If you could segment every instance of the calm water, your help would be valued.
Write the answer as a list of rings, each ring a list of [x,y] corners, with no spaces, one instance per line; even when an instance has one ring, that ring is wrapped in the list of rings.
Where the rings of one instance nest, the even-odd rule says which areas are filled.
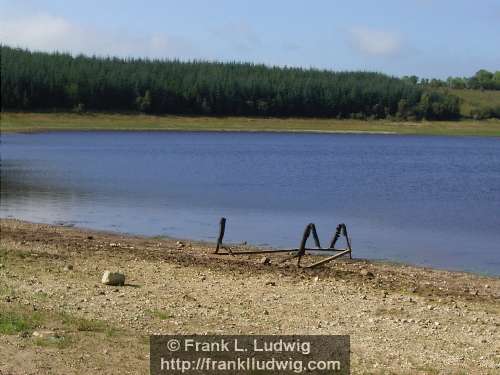
[[[297,246],[304,227],[308,222],[316,222],[322,240],[326,244],[338,223],[345,222],[351,233],[355,257],[384,259],[445,268],[500,274],[500,138],[399,136],[391,135],[188,133],[63,132],[59,133],[2,136],[1,197],[1,215],[39,222],[68,222],[84,227],[151,235],[166,235],[215,241],[220,216],[228,217],[227,240],[231,242],[247,241],[254,245]]]

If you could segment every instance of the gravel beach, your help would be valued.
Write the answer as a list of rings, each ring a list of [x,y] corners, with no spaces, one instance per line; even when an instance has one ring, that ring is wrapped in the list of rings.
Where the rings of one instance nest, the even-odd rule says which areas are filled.
[[[213,254],[213,244],[182,240],[134,236],[1,219],[0,268],[0,374],[149,374],[149,334],[347,334],[351,336],[351,361],[353,374],[500,374],[500,278],[356,259],[344,259],[316,269],[298,269],[294,263],[278,264],[284,255],[269,256],[270,262],[262,260],[262,256],[230,256]],[[123,273],[126,277],[124,286],[103,285],[100,280],[106,270]]]

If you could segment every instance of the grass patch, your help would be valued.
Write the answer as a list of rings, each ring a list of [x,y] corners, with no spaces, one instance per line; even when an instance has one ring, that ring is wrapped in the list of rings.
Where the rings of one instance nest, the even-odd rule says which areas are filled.
[[[417,374],[434,375],[438,375],[442,372],[440,370],[429,366],[424,366],[420,367],[416,367]]]
[[[14,251],[9,254],[11,254],[15,257],[23,260],[30,257],[31,255],[31,254],[24,251]]]
[[[387,316],[398,317],[402,317],[406,316],[406,313],[398,308],[390,308],[380,307],[375,310],[375,315],[378,316]]]
[[[108,323],[98,320],[92,320],[73,316],[69,314],[65,313],[61,313],[60,316],[63,325],[68,328],[72,328],[78,331],[83,332],[106,332],[113,329],[106,324]]]
[[[73,342],[72,338],[68,336],[61,336],[59,337],[41,338],[37,338],[34,340],[34,344],[40,347],[47,348],[51,348],[64,349],[70,346]]]
[[[13,304],[0,304],[0,334],[13,334],[21,332],[30,332],[43,323],[45,325],[56,326],[68,330],[75,330],[81,332],[96,332],[105,333],[108,337],[116,336],[120,331],[110,326],[105,321],[87,319],[73,316],[66,313],[56,313],[40,311],[28,312],[25,307]]]
[[[41,317],[39,313],[35,312],[30,314],[16,311],[1,310],[0,313],[0,334],[9,335],[15,334],[23,332],[30,332],[39,325],[41,321]]]
[[[99,345],[104,342],[126,343],[133,339],[138,342],[141,336],[137,337],[132,335],[125,330],[115,328],[100,320],[93,320],[77,317],[67,313],[47,311],[43,310],[37,311],[29,311],[31,308],[15,303],[5,303],[0,300],[0,335],[9,335],[20,334],[24,337],[29,338],[23,343],[36,347],[61,350],[68,348],[79,348],[92,343]],[[41,327],[49,331],[49,334],[43,334],[36,337],[31,337],[34,331],[38,331]]]
[[[471,117],[472,113],[475,111],[487,108],[497,107],[500,106],[500,90],[477,90],[457,89],[453,89],[448,92],[459,97],[460,99],[460,113],[462,116]]]
[[[77,131],[259,131],[282,132],[385,132],[401,134],[462,135],[500,136],[500,120],[476,121],[471,120],[449,121],[400,122],[384,120],[371,121],[306,118],[263,118],[241,117],[204,117],[174,116],[159,116],[136,114],[87,113],[82,115],[71,113],[24,113],[2,112],[0,127],[1,132]]]
[[[1,248],[0,249],[0,263],[1,263],[5,266],[8,261],[13,260],[20,259],[24,260],[30,257],[32,254],[28,252],[21,250],[8,250],[7,248],[3,247]]]
[[[15,296],[16,292],[12,287],[9,287],[5,285],[0,285],[0,296],[7,296],[12,297],[10,296]]]
[[[168,313],[163,311],[157,310],[148,310],[147,312],[151,317],[156,318],[162,320],[166,320],[172,318],[174,318],[174,315]]]
[[[32,297],[38,301],[47,301],[48,299],[48,294],[45,292],[35,292]]]
[[[96,320],[90,320],[82,318],[77,318],[75,322],[74,323],[78,331],[91,332],[105,332],[107,328],[107,326],[104,322]]]
[[[122,330],[113,327],[109,327],[109,325],[105,330],[105,335],[108,337],[115,337],[122,333]]]

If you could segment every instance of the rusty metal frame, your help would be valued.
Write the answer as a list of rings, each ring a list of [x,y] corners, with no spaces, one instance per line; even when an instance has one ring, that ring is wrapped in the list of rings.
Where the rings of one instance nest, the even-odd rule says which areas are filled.
[[[320,242],[316,227],[314,223],[309,223],[305,229],[298,249],[278,249],[256,250],[232,251],[231,248],[223,243],[227,219],[223,217],[220,220],[220,225],[219,234],[214,254],[225,255],[253,255],[258,254],[287,253],[295,253],[289,257],[284,259],[279,263],[284,263],[293,259],[297,258],[297,266],[304,268],[314,268],[332,261],[340,257],[348,254],[352,260],[352,252],[351,241],[348,235],[347,228],[344,223],[339,224],[328,248],[322,248]],[[301,266],[301,259],[310,251],[320,251],[337,252],[337,254],[327,257],[307,266]],[[334,248],[337,242],[342,235],[346,240],[347,247],[343,249]],[[316,248],[306,248],[307,241],[312,234]],[[227,252],[220,252],[221,249]]]

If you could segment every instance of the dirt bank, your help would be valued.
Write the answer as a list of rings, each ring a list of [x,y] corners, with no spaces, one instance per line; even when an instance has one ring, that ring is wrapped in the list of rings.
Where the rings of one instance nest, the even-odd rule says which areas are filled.
[[[279,265],[274,255],[270,265],[259,264],[260,256],[231,257],[212,254],[211,244],[185,242],[180,246],[172,239],[129,236],[2,219],[0,253],[0,374],[148,373],[148,335],[166,333],[283,334],[350,334],[351,340],[353,373],[435,374],[440,373],[494,374],[500,372],[500,279],[470,274],[348,259],[313,270],[297,269],[294,264]],[[105,269],[122,271],[127,277],[125,287],[111,287],[100,284],[100,277]],[[34,330],[42,335],[33,336]]]

